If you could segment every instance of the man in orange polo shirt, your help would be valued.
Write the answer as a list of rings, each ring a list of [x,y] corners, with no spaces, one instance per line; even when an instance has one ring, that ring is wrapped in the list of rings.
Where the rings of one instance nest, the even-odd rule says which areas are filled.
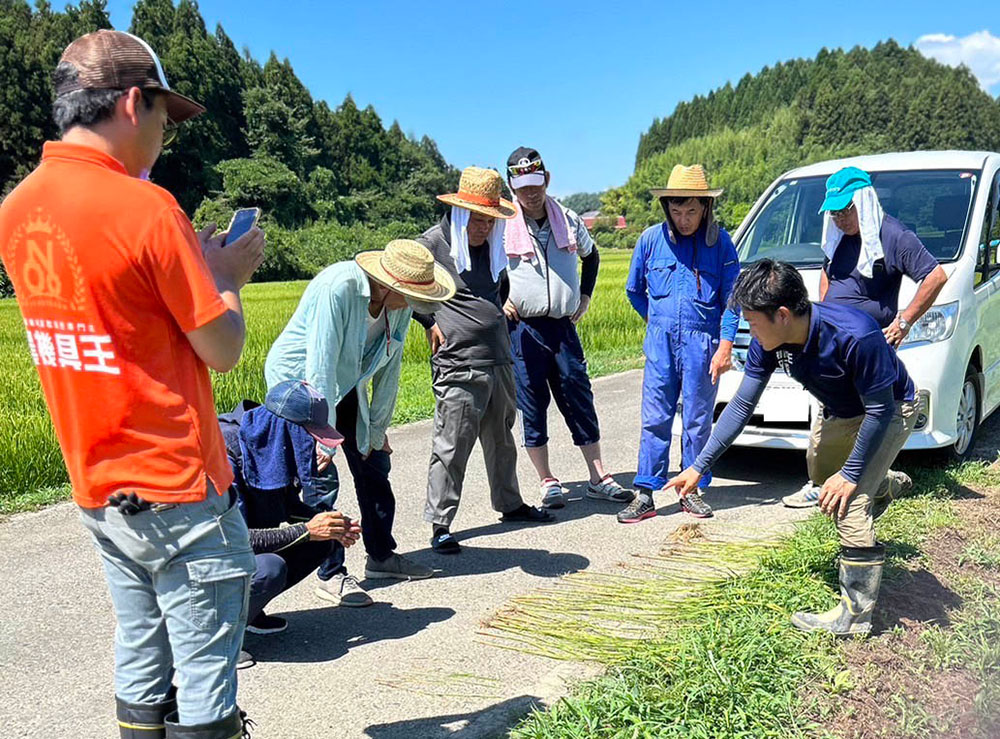
[[[254,559],[244,523],[228,492],[233,478],[214,408],[208,367],[225,373],[239,361],[245,334],[239,291],[263,259],[264,238],[256,229],[224,248],[212,228],[197,234],[171,194],[144,179],[178,124],[204,111],[204,107],[170,90],[157,57],[144,41],[122,32],[101,31],[78,38],[66,49],[56,69],[53,113],[62,140],[45,143],[42,162],[0,205],[0,255],[15,288],[31,357],[37,368],[81,514],[102,559],[117,618],[115,685],[121,737],[232,737],[243,727],[236,701],[236,662],[241,644]]]

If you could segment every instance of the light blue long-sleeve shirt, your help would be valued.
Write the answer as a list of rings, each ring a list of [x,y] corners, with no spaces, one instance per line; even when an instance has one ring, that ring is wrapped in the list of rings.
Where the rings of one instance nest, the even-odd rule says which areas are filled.
[[[410,308],[388,311],[388,338],[366,347],[371,293],[368,277],[354,261],[337,263],[326,268],[310,282],[290,320],[269,351],[265,364],[265,378],[269,388],[282,381],[293,379],[305,380],[328,399],[330,413],[329,424],[335,425],[336,405],[353,389],[357,389],[359,413],[357,423],[358,450],[362,455],[382,448],[397,398],[403,348],[411,317]],[[371,381],[371,401],[367,390]]]

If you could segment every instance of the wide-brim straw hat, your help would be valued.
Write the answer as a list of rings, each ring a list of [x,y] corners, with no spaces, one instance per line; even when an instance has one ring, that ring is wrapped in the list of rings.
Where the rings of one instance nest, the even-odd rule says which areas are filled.
[[[718,198],[723,192],[722,188],[710,189],[703,165],[697,165],[686,166],[678,164],[671,171],[666,188],[654,188],[649,191],[657,199],[667,197],[701,197]]]
[[[496,170],[473,167],[465,168],[461,175],[458,192],[437,196],[438,200],[450,205],[462,208],[494,218],[509,219],[516,215],[516,209],[513,203],[501,198],[503,183],[501,176]]]
[[[445,268],[435,262],[429,250],[421,244],[413,240],[399,239],[388,243],[385,249],[362,252],[355,256],[355,261],[364,272],[383,286],[406,296],[429,302],[443,302],[453,297],[456,291],[455,281]]]

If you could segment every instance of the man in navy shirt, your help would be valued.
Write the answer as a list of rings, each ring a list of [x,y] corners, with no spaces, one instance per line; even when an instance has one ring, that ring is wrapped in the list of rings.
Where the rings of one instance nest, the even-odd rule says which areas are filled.
[[[742,309],[753,335],[740,388],[721,416],[709,440],[694,464],[667,484],[683,494],[696,488],[702,475],[732,443],[750,419],[772,373],[780,367],[824,404],[826,432],[812,451],[837,462],[837,469],[823,484],[819,499],[820,508],[835,519],[841,546],[840,573],[841,601],[835,608],[823,614],[797,613],[791,618],[795,626],[806,631],[825,630],[837,635],[868,634],[880,583],[885,548],[875,540],[874,521],[890,502],[887,483],[891,464],[913,428],[915,388],[901,361],[886,341],[876,321],[861,310],[833,303],[810,303],[801,276],[791,264],[763,259],[744,269],[733,288],[732,301]]]
[[[824,213],[823,248],[826,255],[820,283],[820,301],[853,306],[870,315],[879,324],[886,341],[897,349],[912,327],[933,303],[947,279],[946,273],[913,232],[892,216],[884,213],[869,173],[855,167],[845,167],[828,178],[826,197],[820,210]],[[782,499],[788,507],[809,507],[817,504],[820,483],[835,470],[823,459],[807,454],[807,463],[810,479],[799,491]],[[918,284],[917,294],[904,309],[899,310],[898,301],[901,282],[904,274]],[[890,482],[894,496],[912,484],[908,477],[899,472]],[[824,434],[824,414],[819,412],[813,422],[811,436],[818,438]]]

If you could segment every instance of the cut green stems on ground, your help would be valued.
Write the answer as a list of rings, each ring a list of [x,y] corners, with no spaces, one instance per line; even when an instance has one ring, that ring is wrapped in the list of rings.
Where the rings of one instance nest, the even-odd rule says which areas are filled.
[[[824,634],[801,634],[790,625],[789,616],[796,610],[824,610],[836,602],[836,536],[831,522],[817,513],[776,543],[694,541],[674,549],[666,558],[676,560],[676,569],[637,576],[630,565],[618,576],[581,573],[564,579],[561,585],[515,601],[487,625],[499,644],[558,658],[601,662],[609,667],[606,676],[581,685],[547,711],[534,713],[511,733],[517,739],[560,737],[748,737],[809,735],[818,730],[816,712],[806,697],[817,688],[826,693],[850,690],[850,675],[844,669],[839,643]],[[967,484],[997,479],[985,466],[973,464],[920,474],[919,495],[894,503],[878,525],[879,537],[888,544],[887,582],[921,558],[920,546],[935,529],[955,522],[950,497],[961,494]],[[707,555],[715,569],[699,567]]]

